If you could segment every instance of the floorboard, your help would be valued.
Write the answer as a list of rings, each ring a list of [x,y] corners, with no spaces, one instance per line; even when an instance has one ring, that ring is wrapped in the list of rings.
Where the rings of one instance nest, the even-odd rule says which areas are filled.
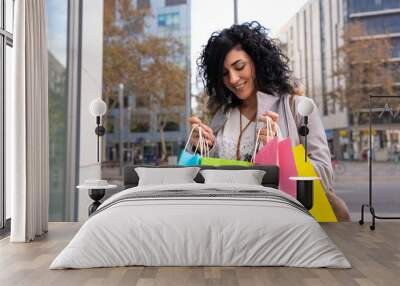
[[[353,269],[315,269],[280,267],[136,267],[128,267],[74,270],[62,270],[52,271],[48,270],[49,265],[59,252],[64,248],[81,226],[81,223],[49,223],[49,233],[31,243],[10,243],[8,238],[0,239],[0,285],[4,286],[31,285],[64,285],[68,286],[79,285],[125,285],[148,286],[178,286],[182,285],[209,286],[219,285],[236,286],[291,285],[303,285],[307,286],[320,285],[386,285],[399,285],[398,273],[400,273],[400,222],[392,221],[378,222],[376,231],[370,231],[368,225],[361,226],[356,223],[326,223],[321,225],[331,238],[343,252],[352,264]]]

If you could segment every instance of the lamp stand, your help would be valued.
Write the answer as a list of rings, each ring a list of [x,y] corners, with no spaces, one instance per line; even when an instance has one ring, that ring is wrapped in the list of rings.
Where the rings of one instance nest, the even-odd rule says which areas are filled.
[[[307,162],[308,147],[307,142],[307,136],[309,131],[307,126],[308,124],[308,116],[305,116],[304,119],[304,121],[306,133],[304,137],[305,137],[305,162]]]
[[[98,132],[96,132],[97,136],[97,162],[99,162],[99,139],[100,137]],[[97,126],[96,129],[97,131],[100,125],[100,116],[97,116],[96,118],[96,122]]]
[[[296,199],[302,203],[304,207],[308,210],[311,210],[313,206],[314,197],[313,188],[313,180],[297,180],[296,183]]]
[[[304,116],[304,125],[301,126],[298,131],[299,131],[299,134],[305,138],[304,142],[305,154],[305,162],[307,162],[308,146],[307,140],[307,136],[309,132],[309,130],[307,126],[308,124],[308,116]]]
[[[103,136],[105,133],[105,128],[101,125],[100,124],[100,116],[96,116],[96,122],[97,128],[96,126],[95,132],[97,136],[97,162],[99,162],[99,146],[100,136]]]

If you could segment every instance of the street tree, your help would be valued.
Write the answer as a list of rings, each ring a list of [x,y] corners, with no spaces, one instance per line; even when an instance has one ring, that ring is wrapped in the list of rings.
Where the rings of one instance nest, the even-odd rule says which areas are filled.
[[[165,135],[165,130],[168,124],[174,124],[178,126],[184,120],[185,92],[185,85],[186,73],[184,68],[176,62],[176,55],[182,52],[183,47],[179,41],[173,38],[162,38],[149,36],[144,44],[140,46],[139,50],[142,60],[142,78],[141,83],[137,90],[140,94],[150,97],[150,103],[149,108],[151,112],[157,116],[157,128],[160,133],[161,151],[161,156],[160,161],[165,162],[167,154]]]
[[[360,22],[348,23],[343,33],[343,43],[337,52],[338,56],[336,70],[333,76],[338,80],[339,84],[337,88],[327,94],[334,103],[338,101],[344,104],[353,120],[352,123],[356,130],[360,124],[365,124],[365,111],[368,107],[369,103],[369,95],[380,96],[389,96],[394,94],[394,84],[391,59],[391,44],[390,37],[369,35],[364,26]],[[362,146],[361,136],[357,145],[357,150],[361,152]],[[360,136],[361,133],[356,133],[352,136]]]
[[[118,96],[117,89],[120,83],[124,84],[125,91],[130,91],[140,84],[141,68],[140,54],[138,52],[138,45],[145,40],[144,34],[145,22],[145,17],[150,15],[149,9],[135,9],[131,1],[127,0],[104,0],[104,7],[103,45],[103,95],[108,105],[109,112],[114,108],[118,101]]]
[[[203,90],[199,92],[196,94],[192,95],[195,100],[196,104],[192,115],[198,117],[201,121],[206,123],[209,122],[213,114],[212,114],[207,106],[208,104],[209,97],[205,90],[203,88]]]
[[[152,17],[149,9],[136,9],[130,0],[106,0],[104,12],[103,83],[103,94],[111,111],[118,101],[116,88],[120,83],[124,84],[126,96],[135,96],[136,100],[149,101],[148,108],[151,115],[157,117],[157,129],[160,133],[161,151],[161,162],[166,160],[167,152],[165,138],[165,130],[169,123],[174,122],[178,124],[182,119],[183,109],[185,102],[185,70],[183,66],[187,63],[176,63],[179,56],[183,51],[183,46],[179,40],[171,36],[161,37],[145,33],[146,17]]]
[[[391,45],[390,38],[379,36],[372,36],[368,35],[366,30],[361,23],[356,22],[348,24],[343,34],[343,44],[338,50],[338,57],[337,68],[334,74],[342,84],[336,89],[329,94],[331,98],[338,99],[343,102],[350,112],[355,112],[368,107],[368,95],[393,95],[393,88],[394,84],[393,75],[391,68]]]

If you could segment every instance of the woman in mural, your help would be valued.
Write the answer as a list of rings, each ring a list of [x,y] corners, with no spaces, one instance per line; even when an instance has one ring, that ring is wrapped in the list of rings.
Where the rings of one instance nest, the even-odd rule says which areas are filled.
[[[250,161],[252,156],[258,131],[261,128],[259,139],[265,145],[275,134],[269,134],[265,126],[268,117],[272,122],[272,132],[276,133],[278,126],[283,137],[291,137],[293,146],[302,143],[303,138],[297,133],[301,123],[301,118],[295,110],[298,102],[304,90],[300,82],[292,79],[287,59],[278,46],[266,33],[266,29],[256,22],[235,25],[220,32],[214,32],[206,44],[198,61],[198,67],[208,95],[207,107],[212,117],[209,126],[196,117],[191,117],[187,120],[193,125],[200,125],[210,148],[210,157]],[[308,155],[317,172],[322,179],[323,186],[339,220],[349,220],[348,210],[344,202],[332,192],[333,172],[331,164],[331,158],[323,126],[315,105],[314,110],[309,116]],[[196,146],[198,140],[198,132],[193,132],[191,143]]]

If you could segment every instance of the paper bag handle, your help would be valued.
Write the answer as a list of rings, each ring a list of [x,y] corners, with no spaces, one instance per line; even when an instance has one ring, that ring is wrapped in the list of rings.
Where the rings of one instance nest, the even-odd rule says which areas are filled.
[[[259,139],[261,130],[263,128],[260,128],[257,133],[255,147],[253,153],[253,155],[251,161],[252,162],[254,163],[256,154],[258,150],[260,147],[261,143]],[[266,116],[266,127],[267,131],[269,134],[273,134],[272,123],[272,119],[268,116]],[[275,136],[279,139],[283,138],[282,137],[282,134],[278,124],[277,126],[276,124],[276,134]]]

